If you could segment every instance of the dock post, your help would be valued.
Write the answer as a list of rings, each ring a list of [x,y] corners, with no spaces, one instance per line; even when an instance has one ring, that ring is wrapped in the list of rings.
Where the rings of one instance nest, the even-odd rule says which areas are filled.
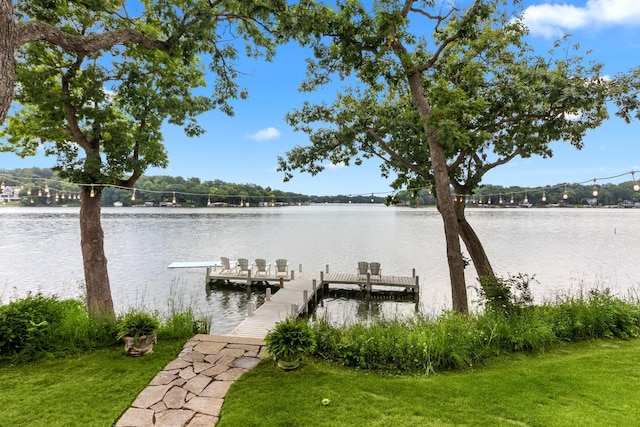
[[[303,314],[306,315],[309,313],[308,304],[308,290],[303,290]]]
[[[302,264],[299,264],[299,272],[300,272],[304,271],[302,269]]]
[[[298,312],[298,308],[297,304],[293,303],[292,303],[290,307],[291,311],[291,313],[294,317],[298,317],[299,313]]]
[[[251,270],[248,270],[247,273],[247,286],[249,286],[250,287],[252,283],[251,278]]]
[[[324,277],[324,272],[320,271],[320,285],[323,289],[323,295],[327,295],[326,294],[328,291],[328,283],[325,282]]]
[[[210,281],[211,273],[211,267],[207,267],[206,272],[206,283],[207,285]]]
[[[416,272],[414,267],[412,270],[412,277],[416,278],[414,277],[416,277]]]
[[[370,274],[371,273],[367,272],[366,279],[366,285],[367,295],[367,299],[371,299],[372,293],[372,287]]]
[[[313,292],[312,299],[313,297],[313,302],[314,308],[317,304],[317,300],[318,298],[317,291],[317,283],[316,279],[313,279],[312,282],[312,288]]]
[[[414,299],[416,303],[416,310],[418,309],[419,297],[420,286],[419,285],[419,278],[417,275],[415,278],[414,298]]]
[[[251,301],[248,305],[248,316],[250,317],[254,315],[254,303],[252,302]]]
[[[279,286],[280,288],[284,288],[284,277],[280,277],[279,280]]]
[[[266,291],[266,301],[271,301],[271,288],[267,288]]]
[[[291,270],[291,280],[294,280],[295,276],[295,270]]]
[[[329,264],[326,264],[326,272],[328,275],[329,271]]]

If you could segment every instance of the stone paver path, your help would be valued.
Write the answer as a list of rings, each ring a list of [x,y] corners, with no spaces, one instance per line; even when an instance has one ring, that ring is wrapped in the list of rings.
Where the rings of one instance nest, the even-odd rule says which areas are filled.
[[[256,366],[267,355],[263,339],[198,334],[187,342],[177,359],[169,363],[150,383],[140,394],[114,426],[119,427],[146,427],[150,426],[189,427],[214,426],[217,422],[224,398],[231,384],[245,372]]]

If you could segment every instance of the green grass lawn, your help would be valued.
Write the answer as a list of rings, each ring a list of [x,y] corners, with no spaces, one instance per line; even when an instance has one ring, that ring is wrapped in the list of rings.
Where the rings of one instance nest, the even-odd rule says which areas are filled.
[[[138,358],[127,356],[122,347],[112,348],[93,351],[83,354],[14,365],[0,365],[0,426],[44,426],[48,427],[63,426],[110,426],[117,420],[149,382],[167,363],[176,358],[184,343],[183,341],[161,341],[154,346],[154,353]]]
[[[544,354],[519,354],[502,357],[472,370],[438,373],[427,376],[395,376],[345,368],[314,360],[305,360],[301,369],[286,373],[278,369],[272,360],[265,360],[233,385],[225,401],[219,426],[500,426],[631,426],[640,424],[640,338],[628,341],[602,340],[557,346]],[[153,354],[138,358],[127,357],[121,348],[94,351],[86,354],[10,366],[0,365],[0,426],[111,426],[148,383],[182,348],[183,342],[158,341]],[[323,398],[331,401],[326,407],[322,403]]]
[[[292,372],[282,372],[272,360],[265,360],[255,369],[247,373],[231,387],[222,410],[219,427],[240,426],[509,426],[631,426],[640,424],[640,339],[627,341],[603,340],[556,346],[545,354],[518,354],[500,358],[472,370],[438,373],[427,376],[394,376],[354,370],[306,359],[302,368]],[[329,399],[330,403],[324,407],[322,399]]]

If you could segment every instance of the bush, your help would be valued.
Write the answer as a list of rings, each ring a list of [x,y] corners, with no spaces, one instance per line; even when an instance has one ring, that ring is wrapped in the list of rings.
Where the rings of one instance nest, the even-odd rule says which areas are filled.
[[[427,372],[470,367],[490,357],[520,351],[542,351],[560,341],[609,337],[614,338],[625,338],[640,336],[640,306],[613,297],[609,291],[591,291],[587,299],[571,298],[538,306],[532,306],[527,279],[519,276],[498,283],[494,288],[486,287],[489,304],[485,312],[469,315],[447,312],[433,319],[418,315],[411,319],[380,320],[367,324],[334,326],[325,318],[318,319],[312,324],[317,340],[316,356],[335,361],[357,368],[387,371]]]
[[[515,314],[530,306],[533,302],[533,298],[530,289],[529,283],[535,279],[524,274],[520,274],[516,276],[510,276],[506,279],[497,277],[485,276],[478,278],[480,286],[475,288],[486,310],[503,313],[507,315]]]
[[[114,333],[114,323],[99,323],[89,318],[82,302],[75,300],[58,300],[56,296],[46,297],[40,294],[31,295],[0,307],[0,355],[18,360],[31,360],[49,354],[69,352],[107,346],[115,344]]]
[[[0,354],[5,355],[12,355],[23,352],[37,352],[46,350],[48,346],[45,338],[50,330],[52,324],[58,323],[62,317],[63,309],[60,302],[55,297],[47,298],[40,294],[34,296],[30,295],[25,298],[0,307]]]

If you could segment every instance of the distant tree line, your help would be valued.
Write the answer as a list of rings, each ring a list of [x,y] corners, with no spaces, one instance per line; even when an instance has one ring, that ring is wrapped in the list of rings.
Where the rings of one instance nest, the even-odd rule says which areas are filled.
[[[99,188],[102,192],[102,202],[104,206],[112,206],[114,202],[119,202],[126,206],[142,205],[146,203],[153,203],[156,207],[162,203],[173,204],[174,200],[177,205],[202,207],[210,204],[221,203],[231,206],[257,206],[263,204],[272,204],[289,205],[315,203],[384,203],[385,197],[370,195],[351,196],[347,195],[329,196],[308,195],[274,189],[253,184],[240,184],[214,180],[202,181],[198,178],[189,178],[165,176],[142,176],[136,184],[134,201],[134,190],[111,187]],[[64,181],[51,169],[33,167],[22,169],[0,170],[0,175],[4,176],[6,185],[21,186],[21,204],[26,206],[47,205],[72,205],[80,203],[79,196],[80,190],[78,185]]]
[[[105,206],[112,206],[114,202],[120,202],[125,206],[141,205],[148,202],[157,206],[163,203],[173,203],[174,197],[177,205],[203,207],[209,204],[222,203],[231,206],[257,206],[263,204],[293,205],[315,203],[368,203],[413,206],[435,205],[435,198],[427,189],[404,190],[388,196],[372,195],[307,195],[279,190],[252,184],[229,183],[219,180],[202,181],[198,178],[189,178],[165,176],[142,176],[136,185],[134,201],[132,190],[109,187],[102,189],[102,201]],[[561,184],[533,189],[515,186],[484,185],[466,200],[468,204],[486,204],[510,206],[526,203],[536,206],[553,205],[616,205],[640,202],[640,192],[634,191],[634,182],[629,181],[618,184],[607,183],[595,186],[599,195],[593,196],[594,185]],[[6,185],[21,186],[22,205],[72,205],[80,203],[78,186],[60,179],[52,169],[34,167],[0,171]]]

